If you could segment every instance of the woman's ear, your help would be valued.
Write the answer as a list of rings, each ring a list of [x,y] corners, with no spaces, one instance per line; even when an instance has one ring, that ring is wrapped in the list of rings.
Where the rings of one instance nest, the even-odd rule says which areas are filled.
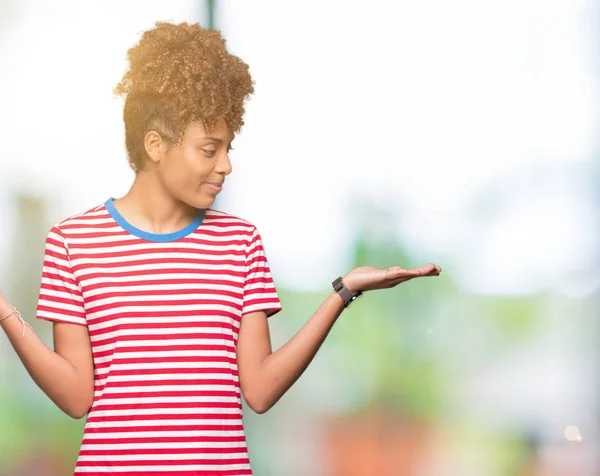
[[[150,159],[155,163],[161,162],[160,161],[167,149],[166,144],[161,135],[157,131],[151,130],[144,136],[144,145],[146,153]]]

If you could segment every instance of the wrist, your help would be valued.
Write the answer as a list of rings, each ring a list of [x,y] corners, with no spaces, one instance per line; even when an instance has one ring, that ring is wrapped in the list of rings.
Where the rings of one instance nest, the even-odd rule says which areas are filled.
[[[14,312],[13,311],[13,308],[10,303],[8,303],[5,299],[1,298],[0,301],[0,319],[2,319]]]
[[[360,290],[356,290],[353,286],[348,287],[348,280],[344,277],[339,276],[332,284],[335,291],[340,297],[343,302],[345,309],[355,300],[363,294]]]

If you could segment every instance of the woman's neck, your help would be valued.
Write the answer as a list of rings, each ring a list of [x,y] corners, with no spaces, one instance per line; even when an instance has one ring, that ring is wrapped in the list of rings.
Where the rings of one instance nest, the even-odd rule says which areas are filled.
[[[176,199],[168,194],[152,172],[139,171],[132,185],[126,195],[113,201],[114,206],[124,219],[134,226],[147,232],[163,234],[175,232],[184,228],[192,222],[198,214],[198,210]]]

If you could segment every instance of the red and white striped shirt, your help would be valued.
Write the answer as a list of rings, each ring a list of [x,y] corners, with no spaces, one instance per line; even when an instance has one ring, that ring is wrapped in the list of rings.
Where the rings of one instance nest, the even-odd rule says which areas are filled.
[[[250,312],[265,311],[270,316],[282,310],[258,229],[247,221],[213,209],[200,210],[193,223],[174,234],[153,234],[139,230],[123,219],[110,199],[102,205],[53,225],[47,238],[37,318],[85,325],[89,328],[95,371],[94,401],[88,414],[75,472],[91,476],[111,474],[125,476],[239,476],[252,474],[243,426],[240,387],[235,353],[241,319]]]

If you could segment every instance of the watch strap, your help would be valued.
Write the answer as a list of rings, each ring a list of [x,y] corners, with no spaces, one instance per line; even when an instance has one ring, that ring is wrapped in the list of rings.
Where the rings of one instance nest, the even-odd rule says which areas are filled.
[[[344,285],[342,281],[342,276],[333,281],[332,285],[334,289],[342,297],[344,304],[345,309],[355,300],[362,295],[362,290],[355,293],[351,291]]]

